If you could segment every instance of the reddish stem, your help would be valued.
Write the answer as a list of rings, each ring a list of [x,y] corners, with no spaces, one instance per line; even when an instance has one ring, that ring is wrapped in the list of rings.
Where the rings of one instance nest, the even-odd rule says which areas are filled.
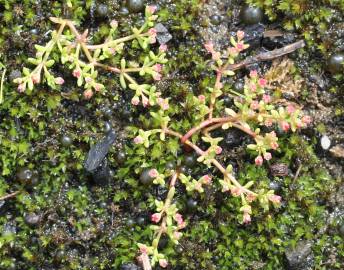
[[[224,117],[222,118],[216,118],[208,119],[204,121],[197,126],[191,129],[181,138],[181,142],[184,143],[195,133],[200,130],[208,126],[216,123],[220,123],[231,122],[237,119],[233,118],[234,117]]]

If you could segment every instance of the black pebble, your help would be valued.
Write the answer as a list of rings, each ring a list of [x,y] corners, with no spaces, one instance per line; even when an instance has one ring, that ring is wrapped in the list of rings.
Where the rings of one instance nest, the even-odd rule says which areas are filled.
[[[327,65],[328,70],[332,73],[334,74],[344,72],[344,53],[335,53],[337,54],[332,54],[328,60]]]
[[[103,132],[106,134],[110,132],[112,130],[112,126],[110,122],[106,121],[105,120],[103,128]]]
[[[241,10],[240,15],[242,22],[248,25],[256,24],[262,22],[264,15],[263,11],[258,7],[250,6],[246,6]]]
[[[189,198],[187,201],[186,205],[187,207],[187,211],[192,212],[194,212],[197,208],[198,202],[192,198]]]
[[[245,135],[244,134],[244,133],[236,129],[229,129],[227,132],[227,133],[224,138],[223,142],[221,142],[225,147],[230,148],[239,146],[243,141]]]
[[[62,135],[60,141],[62,145],[62,146],[67,147],[71,145],[72,145],[73,141],[71,137],[67,135],[63,135],[63,137]]]
[[[136,223],[140,226],[142,226],[146,224],[146,220],[147,221],[145,216],[141,215],[136,218]]]
[[[152,183],[154,179],[155,178],[153,178],[149,175],[149,171],[152,169],[149,168],[147,169],[146,169],[141,173],[140,178],[140,182],[145,185],[148,185]]]
[[[127,0],[127,5],[126,5],[128,9],[131,13],[137,13],[143,10],[144,6],[144,1],[142,0]]]
[[[222,20],[222,16],[215,14],[216,15],[212,15],[210,18],[210,22],[214,25],[218,25],[221,24]]]
[[[16,176],[19,181],[23,183],[27,183],[26,184],[30,182],[33,175],[33,173],[29,168],[25,167],[24,167],[22,168],[21,168],[17,171]]]
[[[175,170],[176,169],[176,165],[175,162],[171,161],[169,161],[165,164],[165,168],[168,170]]]
[[[196,165],[197,161],[197,157],[195,155],[191,154],[192,155],[186,155],[184,159],[184,163],[187,167],[191,168]]]
[[[122,163],[123,165],[126,160],[126,153],[123,151],[118,151],[116,157],[116,159],[117,163],[121,165]]]
[[[133,218],[128,218],[126,222],[126,225],[130,228],[135,226],[135,220],[131,219]]]
[[[243,81],[239,80],[235,82],[234,86],[234,90],[237,92],[242,93],[244,89],[244,87],[245,85]]]
[[[125,16],[129,15],[129,11],[127,7],[123,6],[124,7],[121,7],[119,11],[120,15]]]
[[[223,100],[224,105],[228,108],[234,105],[234,103],[233,98],[229,97],[231,96],[225,95],[222,100]]]
[[[109,5],[103,4],[98,4],[96,8],[96,13],[97,17],[102,18],[106,17],[107,16],[109,11],[108,6]]]

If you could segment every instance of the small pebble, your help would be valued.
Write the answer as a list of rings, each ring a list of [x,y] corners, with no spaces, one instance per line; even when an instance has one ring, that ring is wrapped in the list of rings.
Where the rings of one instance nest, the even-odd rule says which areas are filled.
[[[144,1],[142,0],[127,0],[127,5],[126,5],[128,9],[131,13],[137,13],[143,10],[144,6]]]
[[[212,15],[210,18],[210,22],[214,25],[220,25],[222,21],[222,16],[215,14],[216,15]]]
[[[335,53],[337,54],[332,54],[328,60],[327,67],[330,72],[334,74],[336,74],[344,71],[344,53]]]
[[[242,22],[248,25],[256,24],[262,22],[264,15],[263,11],[258,7],[250,6],[246,6],[241,10],[240,15]]]
[[[329,149],[331,145],[331,141],[329,137],[326,135],[325,135],[321,137],[320,142],[321,146],[323,150],[327,150]]]

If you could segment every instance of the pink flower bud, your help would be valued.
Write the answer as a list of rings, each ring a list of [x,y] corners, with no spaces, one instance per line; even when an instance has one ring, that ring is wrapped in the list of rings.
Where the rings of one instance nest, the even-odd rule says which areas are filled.
[[[236,197],[240,196],[243,192],[243,189],[240,187],[234,187],[230,189],[232,196]]]
[[[142,103],[144,107],[147,107],[149,105],[149,101],[147,97],[143,96],[142,97]]]
[[[303,116],[301,120],[305,125],[307,125],[311,123],[312,121],[311,117],[309,116]]]
[[[166,268],[168,265],[168,263],[166,259],[159,259],[159,264],[162,268]]]
[[[178,213],[175,214],[175,219],[178,225],[184,224],[183,223],[184,221],[182,215]]]
[[[148,173],[151,178],[156,178],[159,174],[157,170],[155,169],[150,169],[150,171]]]
[[[243,223],[246,224],[247,224],[251,222],[251,218],[250,214],[246,213],[244,213],[243,216]]]
[[[161,217],[161,213],[155,213],[151,215],[151,221],[155,223],[158,223],[160,221]]]
[[[213,53],[214,51],[214,46],[212,42],[210,41],[208,41],[208,42],[204,44],[205,49],[210,53]]]
[[[236,57],[238,53],[236,49],[237,48],[231,47],[229,49],[228,47],[228,52],[230,56],[235,57]]]
[[[162,52],[166,52],[168,48],[166,44],[161,44],[159,48],[159,51]]]
[[[272,194],[268,196],[268,199],[272,202],[277,204],[281,203],[281,197],[277,195]]]
[[[258,155],[260,156],[257,156],[255,159],[255,163],[257,166],[261,166],[263,164],[263,160],[262,156]]]
[[[212,178],[212,177],[208,175],[204,175],[202,178],[203,183],[206,185],[207,185],[211,184]]]
[[[244,32],[239,30],[238,32],[237,30],[237,38],[240,40],[244,38],[245,34]]]
[[[147,6],[147,10],[150,14],[154,14],[157,9],[157,6],[153,5],[149,5],[151,6]]]
[[[26,87],[24,83],[20,84],[19,84],[17,89],[19,93],[20,92],[21,93],[25,91]]]
[[[267,152],[264,154],[264,159],[268,161],[268,159],[269,161],[272,157],[271,153]]]
[[[137,106],[138,105],[140,101],[138,96],[134,96],[131,100],[131,104],[135,106]]]
[[[252,202],[258,197],[256,195],[252,194],[248,194],[246,198],[248,202]]]
[[[94,80],[90,77],[86,77],[85,80],[86,83],[90,83]]]
[[[151,36],[154,36],[154,38],[157,34],[157,30],[155,28],[151,28],[148,30],[148,34]]]
[[[259,86],[261,87],[265,87],[267,83],[267,80],[263,78],[260,78],[258,81]]]
[[[79,69],[74,69],[72,75],[77,78],[79,78],[81,75],[81,70]]]
[[[288,113],[289,114],[290,114],[294,113],[296,109],[295,108],[293,105],[289,104],[286,109]]]
[[[251,70],[250,73],[250,77],[252,78],[256,78],[258,75],[257,70]]]
[[[62,77],[59,77],[55,78],[55,84],[60,85],[64,84],[65,81],[64,80]]]
[[[160,81],[162,77],[162,75],[160,73],[156,72],[154,72],[153,75],[153,79],[157,81]]]
[[[271,142],[270,147],[274,150],[275,150],[279,147],[278,143],[274,142]]]
[[[257,88],[256,84],[254,83],[250,83],[250,89],[252,92],[256,92]]]
[[[134,143],[137,144],[142,144],[144,141],[142,137],[140,136],[136,136],[134,139]]]
[[[102,85],[98,83],[97,82],[94,86],[94,88],[98,93],[103,87],[103,85]]]
[[[116,20],[112,20],[110,23],[111,28],[117,28],[118,26],[118,22]]]
[[[287,132],[290,128],[290,124],[288,122],[284,121],[281,123],[281,129],[282,127],[283,131]]]
[[[242,42],[240,42],[236,44],[235,48],[236,48],[238,52],[242,52],[240,51],[244,50],[244,46]]]
[[[160,64],[156,64],[152,67],[153,69],[153,70],[157,72],[161,72],[162,68],[162,65]]]
[[[252,110],[258,110],[259,109],[259,105],[258,101],[255,101],[255,100],[251,102],[250,107]]]
[[[220,146],[216,146],[215,151],[216,154],[218,155],[222,153],[222,148]]]
[[[90,89],[86,89],[88,90],[85,90],[83,94],[86,99],[90,99],[93,95],[93,91]]]
[[[40,74],[33,74],[31,78],[33,83],[34,84],[38,84],[40,81]]]
[[[148,251],[148,247],[145,245],[140,245],[140,252],[144,254],[146,254]]]
[[[201,103],[205,103],[205,99],[206,99],[204,95],[200,95],[199,94],[198,99]]]
[[[175,240],[179,240],[181,238],[182,234],[181,232],[175,231],[173,234],[173,236]]]
[[[263,100],[266,104],[267,103],[271,102],[271,96],[266,94],[264,94],[263,96]]]

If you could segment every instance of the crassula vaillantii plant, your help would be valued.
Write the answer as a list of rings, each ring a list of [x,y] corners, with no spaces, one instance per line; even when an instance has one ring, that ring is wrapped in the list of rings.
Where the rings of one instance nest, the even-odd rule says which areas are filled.
[[[244,32],[238,31],[236,37],[230,37],[231,46],[223,51],[217,51],[212,42],[205,42],[204,47],[211,56],[211,68],[214,74],[214,85],[201,95],[193,96],[190,104],[197,112],[194,116],[194,126],[188,130],[175,130],[171,117],[170,97],[165,97],[154,85],[147,83],[138,83],[135,77],[147,75],[155,80],[160,80],[163,66],[167,61],[166,56],[167,45],[161,45],[156,54],[149,45],[155,43],[157,32],[153,25],[157,18],[154,14],[156,7],[148,6],[145,11],[145,21],[140,28],[133,27],[131,36],[117,37],[118,22],[114,21],[110,23],[111,29],[104,43],[96,45],[89,43],[88,31],[81,33],[76,29],[74,21],[58,18],[51,18],[51,21],[59,25],[58,30],[52,32],[52,39],[44,46],[36,45],[36,57],[27,60],[36,67],[32,69],[23,68],[23,77],[15,79],[19,92],[32,91],[37,83],[44,81],[53,89],[58,89],[64,82],[64,78],[55,76],[51,68],[56,64],[52,53],[58,53],[60,62],[69,68],[79,87],[83,87],[83,94],[86,99],[91,98],[95,92],[103,91],[105,86],[97,81],[98,70],[102,69],[117,74],[122,88],[129,88],[135,93],[131,101],[133,106],[141,105],[150,108],[152,117],[157,128],[149,130],[139,129],[133,141],[136,149],[146,149],[151,147],[154,138],[165,142],[167,136],[178,138],[181,147],[190,147],[198,156],[197,161],[208,167],[215,167],[221,172],[222,178],[218,179],[223,191],[240,199],[241,223],[251,223],[252,205],[257,202],[266,210],[270,208],[268,204],[279,205],[282,199],[271,190],[254,190],[255,185],[253,181],[242,184],[235,178],[232,166],[221,164],[217,157],[222,151],[220,144],[222,137],[212,137],[212,131],[219,129],[238,129],[250,136],[254,142],[246,147],[256,154],[254,161],[257,166],[261,166],[264,161],[272,159],[272,152],[278,149],[278,138],[273,128],[279,128],[286,132],[290,130],[294,132],[310,123],[310,118],[306,116],[294,105],[290,104],[285,107],[279,106],[265,88],[267,81],[258,74],[256,70],[251,71],[246,81],[243,93],[238,93],[233,90],[225,91],[224,78],[235,74],[231,67],[242,51],[249,47],[244,42]],[[206,186],[212,185],[217,178],[206,173],[198,179],[182,173],[178,167],[168,172],[160,172],[153,167],[148,173],[156,185],[166,186],[165,178],[170,177],[169,188],[165,201],[155,200],[155,212],[151,217],[154,236],[151,244],[138,244],[141,255],[139,256],[146,270],[157,263],[162,267],[167,267],[168,263],[166,256],[159,251],[158,246],[162,235],[166,234],[176,245],[182,235],[182,231],[187,225],[174,200],[176,182],[180,181],[185,187],[187,193],[204,192]],[[142,62],[125,60],[124,43],[135,40],[147,53]],[[225,108],[218,106],[224,93],[234,96],[234,108]],[[199,137],[208,146],[205,150],[200,147]],[[271,131],[263,132],[262,126]],[[107,60],[112,60],[110,66]]]
[[[169,108],[169,98],[158,97],[157,106],[152,107],[151,115],[160,128],[149,130],[138,130],[134,142],[138,148],[143,147],[147,149],[155,139],[166,140],[166,136],[178,137],[181,147],[189,146],[198,156],[197,161],[208,167],[215,167],[224,175],[219,181],[223,191],[241,200],[241,223],[251,223],[252,204],[257,202],[267,211],[270,203],[277,207],[282,199],[271,190],[254,190],[255,183],[251,181],[242,185],[234,176],[232,165],[224,166],[215,158],[223,152],[219,144],[221,137],[212,137],[211,132],[217,129],[226,130],[232,128],[238,129],[247,134],[253,139],[254,143],[247,145],[249,151],[257,153],[254,161],[257,166],[261,166],[264,161],[272,159],[272,152],[278,149],[278,138],[273,128],[278,128],[286,132],[290,130],[294,132],[310,123],[310,117],[302,115],[301,111],[294,105],[290,104],[285,107],[276,105],[274,98],[266,90],[267,81],[254,70],[251,71],[246,81],[243,93],[238,93],[231,89],[228,93],[234,97],[234,108],[217,109],[217,103],[221,102],[219,98],[224,94],[224,77],[233,76],[234,72],[231,68],[239,54],[249,46],[243,42],[244,32],[238,30],[236,38],[230,37],[231,46],[224,51],[216,51],[213,42],[207,42],[204,46],[206,51],[212,55],[211,68],[215,75],[215,83],[206,93],[193,97],[191,106],[198,112],[195,116],[195,126],[189,130],[172,130],[174,126],[170,116],[173,112]],[[196,192],[203,193],[206,185],[211,185],[214,181],[212,176],[208,174],[203,175],[199,179],[195,179],[189,175],[185,175],[177,168],[170,173],[160,173],[154,168],[149,172],[150,176],[155,179],[153,183],[165,186],[165,177],[171,177],[168,194],[165,202],[155,200],[156,211],[151,217],[154,239],[150,245],[138,244],[142,254],[140,258],[149,257],[152,265],[159,263],[161,267],[166,267],[168,263],[167,258],[158,249],[159,240],[163,234],[167,234],[172,241],[177,244],[182,234],[181,230],[185,227],[186,223],[173,200],[176,182],[180,181],[184,185],[188,193]],[[207,149],[201,149],[198,139],[200,134],[203,143],[208,145]],[[268,132],[262,132],[262,128],[271,130]]]
[[[53,53],[57,52],[59,56],[59,61],[70,69],[72,76],[76,78],[78,86],[84,88],[83,96],[87,99],[91,98],[95,92],[103,91],[104,85],[97,81],[98,73],[98,69],[109,71],[119,76],[120,85],[124,88],[129,88],[136,92],[131,102],[136,105],[141,103],[145,106],[156,103],[157,96],[156,87],[150,84],[138,83],[132,74],[138,74],[141,76],[149,76],[156,80],[161,80],[162,65],[168,61],[165,59],[167,47],[166,45],[161,45],[156,53],[149,49],[150,44],[156,43],[157,30],[153,27],[158,16],[154,14],[156,6],[148,6],[145,11],[145,21],[140,28],[132,27],[132,34],[124,37],[118,37],[118,24],[116,20],[111,20],[109,33],[104,43],[95,45],[89,43],[88,30],[81,33],[77,30],[75,22],[65,19],[51,17],[50,20],[59,26],[58,30],[52,31],[51,39],[46,45],[35,45],[36,51],[36,58],[28,58],[28,62],[36,67],[31,70],[25,67],[23,69],[23,77],[14,80],[18,85],[18,92],[32,91],[35,85],[44,81],[54,90],[64,84],[64,78],[55,76],[51,69],[55,64]],[[130,61],[125,58],[125,43],[137,41],[141,48],[147,52],[142,62],[134,61]],[[106,64],[110,59],[112,63],[117,61],[116,65],[110,64]]]

